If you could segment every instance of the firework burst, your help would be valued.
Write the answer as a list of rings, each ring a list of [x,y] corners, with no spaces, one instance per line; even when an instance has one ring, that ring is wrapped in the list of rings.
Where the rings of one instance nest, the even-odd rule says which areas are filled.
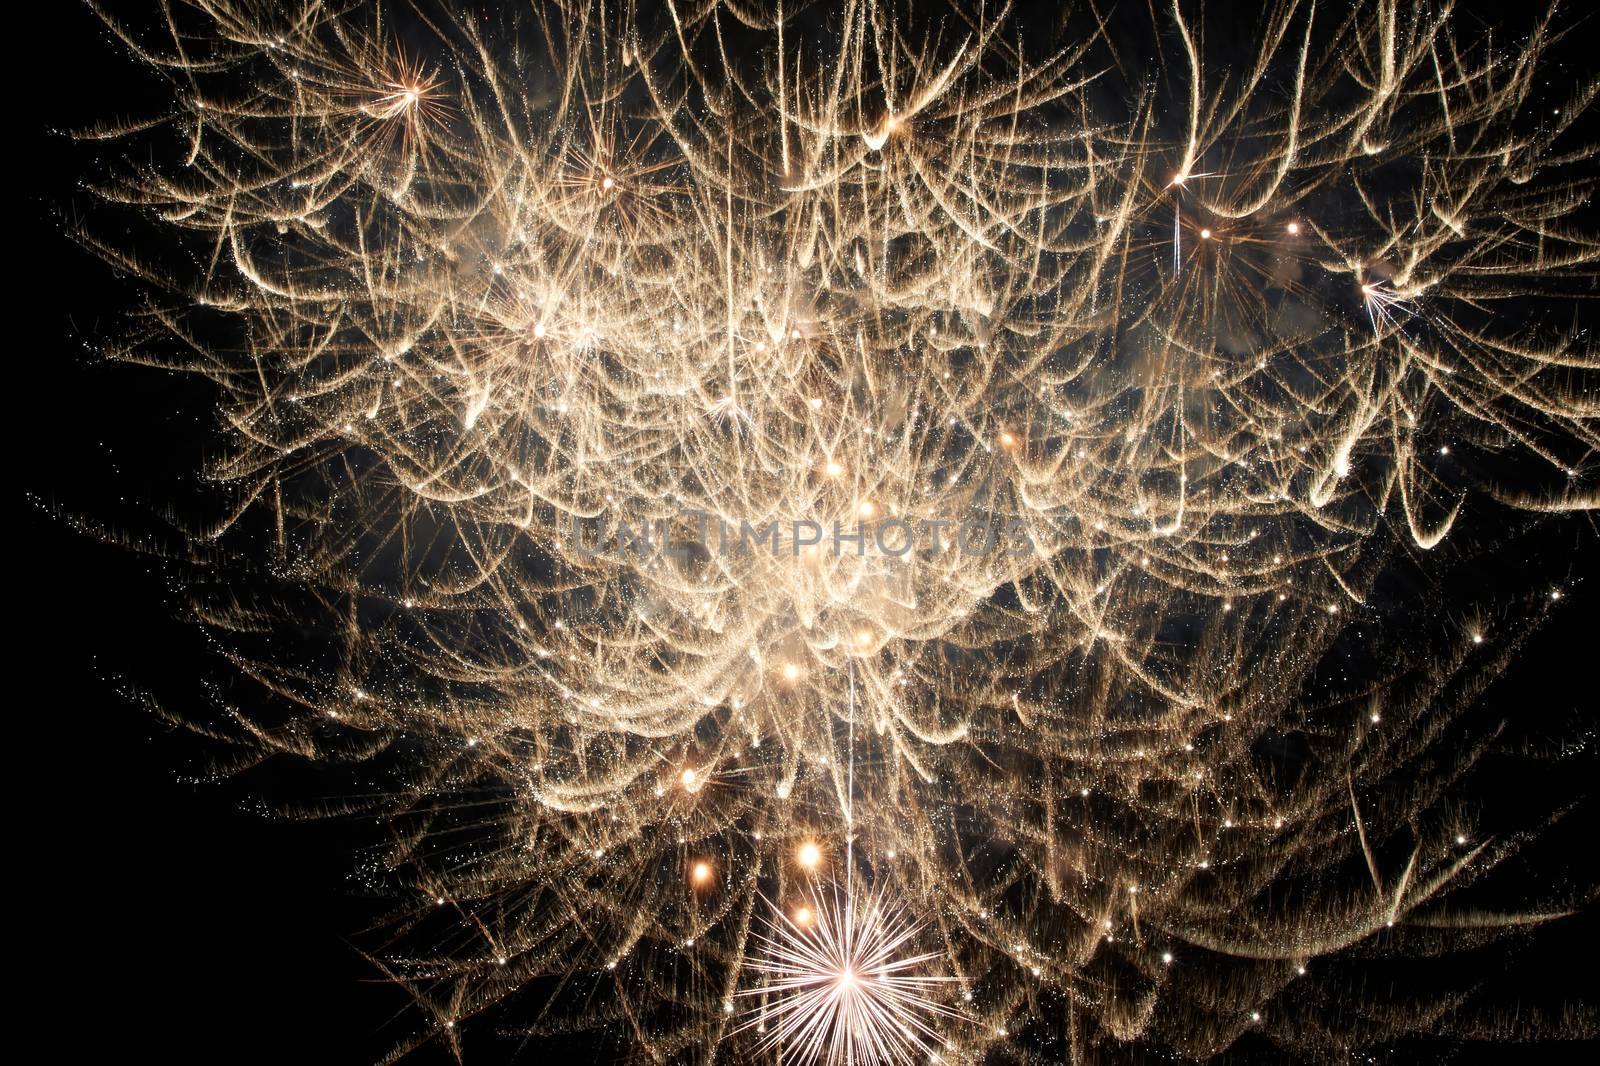
[[[620,1029],[654,1061],[727,1054],[729,996],[744,988],[766,1043],[830,1062],[1018,1053],[1027,1039],[1115,1059],[1136,1042],[1198,1059],[1259,1031],[1292,1054],[1350,1050],[1445,1027],[1436,1003],[1382,1000],[1389,981],[1332,978],[1314,959],[1436,958],[1565,914],[1581,892],[1552,889],[1531,915],[1466,916],[1453,893],[1512,857],[1528,833],[1488,833],[1460,795],[1488,747],[1472,706],[1562,590],[1540,580],[1460,621],[1409,603],[1412,638],[1390,642],[1381,586],[1389,559],[1442,544],[1472,499],[1550,515],[1593,508],[1598,357],[1568,308],[1592,287],[1600,243],[1580,211],[1594,190],[1590,148],[1572,132],[1595,87],[1551,101],[1541,65],[1556,25],[1533,16],[1513,55],[1448,14],[1385,1],[1341,11],[1283,0],[1243,39],[1197,4],[1068,9],[1045,29],[1012,9],[857,1],[834,5],[550,3],[484,13],[450,0],[408,5],[402,32],[380,6],[155,0],[148,26],[103,9],[106,25],[173,88],[168,119],[90,131],[131,144],[80,239],[151,288],[150,311],[116,357],[184,369],[215,384],[223,439],[207,472],[221,502],[177,547],[197,621],[259,690],[195,724],[251,753],[385,768],[351,805],[400,826],[371,879],[417,907],[384,961],[420,1004],[400,1051],[459,1034],[535,989],[550,1001],[510,1019],[533,1033]],[[812,841],[846,838],[873,874],[866,894],[812,899],[812,924],[750,918],[800,876],[840,879]],[[1521,1033],[1520,1022],[1462,1000],[1460,1032]],[[128,215],[166,227],[171,255],[130,247]],[[1373,687],[1330,682],[1357,643]],[[960,975],[966,1015],[948,1014],[933,973]],[[280,633],[327,636],[299,657]]]
[[[940,951],[915,952],[913,947],[924,928],[880,889],[859,897],[835,885],[829,890],[815,890],[791,914],[774,907],[763,932],[754,935],[748,972],[760,983],[738,994],[753,1002],[741,1028],[761,1033],[757,1051],[781,1048],[786,1059],[837,1066],[911,1063],[935,1058],[944,1042],[937,1023],[958,1019],[960,1013],[943,1001],[956,979],[926,972],[945,958]]]

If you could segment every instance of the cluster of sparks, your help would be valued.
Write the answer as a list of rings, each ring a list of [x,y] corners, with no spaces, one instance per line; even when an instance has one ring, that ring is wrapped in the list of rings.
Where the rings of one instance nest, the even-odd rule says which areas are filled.
[[[271,699],[225,716],[250,751],[379,766],[397,843],[376,874],[421,901],[400,932],[428,945],[384,963],[415,994],[424,1021],[399,1049],[462,1038],[463,1022],[485,1012],[536,1034],[600,1028],[661,1062],[749,1054],[828,1062],[979,1061],[990,1049],[1086,1061],[1139,1043],[1204,1058],[1256,1030],[1292,1052],[1356,1048],[1443,1023],[1433,1002],[1401,1009],[1317,976],[1315,960],[1354,951],[1436,953],[1554,918],[1570,901],[1502,917],[1452,909],[1448,896],[1512,855],[1524,838],[1481,840],[1452,791],[1485,750],[1450,729],[1505,660],[1475,621],[1452,642],[1373,658],[1378,685],[1310,692],[1317,665],[1372,616],[1367,597],[1395,548],[1438,546],[1468,505],[1561,513],[1595,507],[1596,355],[1568,309],[1600,257],[1578,214],[1595,180],[1573,129],[1596,86],[1549,91],[1540,61],[1557,31],[1534,18],[1514,47],[1461,30],[1447,11],[1382,2],[1340,15],[1288,0],[1264,13],[1255,39],[1218,42],[1192,4],[1118,16],[887,4],[548,3],[520,17],[443,4],[392,11],[188,0],[141,27],[106,9],[105,24],[175,88],[172,115],[87,134],[150,140],[149,160],[101,183],[102,196],[162,223],[176,252],[156,262],[86,226],[81,239],[161,293],[120,357],[182,367],[217,384],[225,447],[209,471],[229,505],[194,535],[196,616]],[[800,521],[826,531],[803,549],[718,543]],[[854,533],[889,518],[930,532],[904,555]],[[977,516],[1029,550],[970,550],[961,524]],[[1263,770],[1261,745],[1292,734],[1306,750],[1294,772]],[[229,576],[266,558],[274,590],[255,599]],[[331,635],[301,658],[274,639],[296,627]],[[591,548],[622,525],[657,542]],[[1464,1031],[1503,1025],[1462,1009]]]
[[[792,916],[781,914],[767,923],[768,932],[756,934],[759,956],[749,967],[763,982],[741,994],[771,1001],[771,1006],[757,1009],[748,1025],[763,1036],[756,1049],[785,1048],[792,1059],[838,1066],[850,1063],[923,1063],[944,1044],[934,1022],[958,1014],[938,999],[939,987],[952,979],[919,971],[940,959],[938,952],[906,952],[921,928],[882,894],[862,898],[815,895]]]

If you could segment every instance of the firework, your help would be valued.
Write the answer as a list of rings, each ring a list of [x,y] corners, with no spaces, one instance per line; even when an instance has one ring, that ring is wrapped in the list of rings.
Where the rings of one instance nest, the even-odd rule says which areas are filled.
[[[1306,4],[1274,6],[1228,74],[1188,4],[1113,25],[1086,7],[1036,42],[1017,13],[849,3],[839,10],[553,3],[524,18],[429,7],[398,30],[386,11],[212,1],[162,8],[149,28],[103,17],[139,58],[171,76],[176,110],[166,123],[93,131],[152,142],[102,196],[168,228],[173,250],[152,263],[86,225],[81,239],[153,286],[151,325],[113,354],[183,367],[216,383],[225,448],[209,469],[224,506],[191,532],[196,617],[270,698],[271,711],[219,715],[251,751],[394,766],[378,810],[406,828],[375,877],[417,900],[416,948],[386,962],[422,1007],[413,1047],[554,978],[544,1018],[618,1029],[657,1057],[790,1043],[829,1061],[900,1061],[933,1048],[959,1061],[1046,1029],[1085,1056],[1144,1040],[1203,1057],[1254,1029],[1293,1049],[1370,1045],[1438,1022],[1430,1007],[1335,1010],[1353,991],[1305,971],[1322,956],[1444,951],[1424,930],[1472,928],[1460,945],[1552,918],[1572,900],[1495,921],[1457,914],[1449,894],[1498,865],[1526,838],[1481,839],[1452,793],[1485,748],[1450,731],[1511,653],[1474,626],[1374,659],[1378,693],[1317,687],[1317,667],[1378,618],[1370,597],[1396,547],[1440,545],[1471,498],[1547,513],[1594,507],[1593,339],[1548,317],[1592,282],[1598,244],[1577,214],[1594,181],[1572,129],[1595,87],[1551,103],[1539,86],[1547,18],[1510,55],[1442,15],[1385,3],[1334,19]],[[870,894],[812,900],[812,926],[751,916],[816,876],[850,884],[860,866]],[[280,625],[336,635],[322,660],[301,662],[271,642]],[[764,1039],[727,1020],[735,991],[761,996]],[[1131,29],[1154,42],[1160,77],[1117,43]],[[445,915],[469,931],[472,949],[432,950]],[[233,579],[265,561],[274,586],[254,601]],[[949,977],[970,997],[956,1020],[929,983]],[[1278,746],[1295,772],[1263,773],[1259,754]],[[1535,620],[1555,604],[1544,585],[1527,599]]]
[[[880,892],[857,898],[836,888],[832,893],[815,892],[792,916],[781,913],[752,938],[758,955],[747,968],[760,983],[740,995],[760,998],[746,1027],[763,1034],[756,1051],[782,1047],[794,1061],[836,1064],[906,1063],[927,1061],[943,1043],[933,1023],[958,1013],[937,998],[951,978],[917,972],[942,958],[942,952],[909,953],[906,948],[923,929]]]

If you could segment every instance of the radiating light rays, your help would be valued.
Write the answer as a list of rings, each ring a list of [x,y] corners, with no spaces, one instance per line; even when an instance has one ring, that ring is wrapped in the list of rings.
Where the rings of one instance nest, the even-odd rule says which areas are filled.
[[[368,109],[374,118],[385,120],[403,120],[408,123],[420,121],[417,117],[441,110],[443,106],[438,99],[443,78],[436,74],[417,73],[405,75],[404,80],[390,80],[379,88],[380,94]]]
[[[1402,314],[1406,312],[1409,305],[1407,298],[1381,282],[1373,281],[1361,284],[1362,300],[1375,334],[1385,334],[1396,328]]]
[[[941,1028],[960,1018],[960,1012],[947,1003],[956,978],[930,971],[945,960],[941,951],[915,949],[923,927],[881,889],[856,896],[836,885],[812,891],[791,915],[769,903],[763,930],[753,935],[747,972],[757,985],[739,990],[747,1015],[739,1029],[758,1033],[757,1054],[777,1049],[785,1060],[834,1066],[908,1065],[935,1059],[946,1041]]]
[[[730,392],[717,397],[706,405],[706,411],[709,417],[724,425],[735,427],[750,420],[751,416],[741,405],[736,395]]]

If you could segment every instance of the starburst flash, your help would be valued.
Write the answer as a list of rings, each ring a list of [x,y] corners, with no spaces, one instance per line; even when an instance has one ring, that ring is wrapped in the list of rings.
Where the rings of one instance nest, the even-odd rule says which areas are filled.
[[[737,994],[756,1001],[741,1029],[755,1029],[764,1034],[757,1047],[761,1052],[777,1047],[804,1063],[851,1064],[902,1064],[927,1060],[944,1041],[935,1024],[960,1015],[939,997],[957,979],[925,971],[942,953],[913,951],[923,927],[880,888],[860,897],[834,886],[830,891],[814,890],[798,912],[810,920],[793,919],[776,906],[755,937],[756,956],[748,967],[761,983]]]

